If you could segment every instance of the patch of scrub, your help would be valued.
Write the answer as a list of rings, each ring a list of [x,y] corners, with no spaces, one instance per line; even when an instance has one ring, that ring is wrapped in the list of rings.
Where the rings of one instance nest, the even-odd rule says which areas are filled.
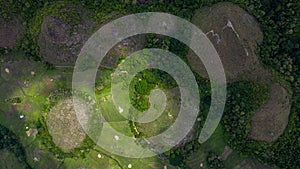
[[[80,147],[82,142],[83,142],[86,137],[86,135],[79,122],[76,115],[76,112],[73,105],[73,100],[71,98],[60,101],[48,112],[46,119],[46,122],[48,130],[51,136],[52,136],[53,142],[65,152],[70,152],[72,149]],[[88,109],[84,103],[77,102],[78,106],[79,106],[83,108],[85,107],[86,109],[82,111],[87,111]]]
[[[205,7],[197,11],[192,19],[192,23],[199,27],[209,38],[216,49],[219,55],[225,70],[226,76],[229,80],[234,79],[240,75],[251,70],[258,62],[258,58],[255,52],[257,45],[262,42],[263,36],[258,23],[255,18],[237,5],[227,2],[219,3],[211,7]],[[206,70],[200,59],[191,50],[187,56],[190,65],[197,73],[204,77],[208,77]]]
[[[269,99],[266,103],[261,109],[260,111],[256,112],[253,116],[251,120],[251,138],[257,140],[271,142],[276,141],[280,135],[282,135],[287,125],[289,120],[290,108],[291,108],[289,98],[290,100],[290,97],[287,91],[280,84],[276,83],[271,86]]]

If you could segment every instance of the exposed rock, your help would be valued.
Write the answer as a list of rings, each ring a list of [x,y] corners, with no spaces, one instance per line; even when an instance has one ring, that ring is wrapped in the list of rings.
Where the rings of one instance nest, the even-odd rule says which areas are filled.
[[[284,131],[287,125],[289,120],[290,108],[291,108],[290,103],[290,97],[288,93],[280,84],[276,83],[271,86],[269,99],[266,103],[261,109],[261,110],[255,113],[251,120],[251,132],[250,137],[253,139],[263,141],[272,142],[276,140]]]
[[[284,131],[287,125],[289,120],[290,108],[291,108],[290,103],[290,97],[286,90],[281,86],[277,83],[276,83],[271,86],[269,99],[266,103],[261,109],[261,110],[255,113],[251,120],[251,138],[257,140],[271,142],[275,141]]]
[[[10,19],[5,19],[0,16],[0,47],[5,47],[12,48],[21,37],[24,31],[23,24],[22,26],[22,21],[21,17],[17,16],[14,16]]]
[[[40,53],[45,60],[57,66],[71,66],[75,65],[78,55],[85,42],[89,39],[92,34],[105,23],[98,25],[88,17],[89,13],[88,10],[85,10],[81,7],[71,6],[64,10],[70,10],[69,8],[71,8],[77,12],[81,18],[79,24],[72,25],[63,19],[56,16],[50,15],[44,17],[43,22],[41,26],[41,32],[38,38],[38,44],[40,48]],[[112,68],[117,67],[117,63],[121,55],[127,56],[133,52],[142,49],[146,40],[144,35],[138,35],[126,39],[114,46],[103,60],[101,65],[105,67]]]
[[[254,17],[253,17],[244,10],[237,5],[227,2],[223,2],[212,6],[213,7],[205,7],[197,11],[192,19],[192,23],[199,27],[209,38],[216,49],[219,55],[223,65],[226,75],[229,80],[233,79],[246,72],[251,70],[258,61],[258,57],[256,56],[255,51],[257,47],[257,43],[262,43],[263,35],[261,31],[258,23]],[[189,51],[188,58],[189,63],[193,69],[203,77],[208,77],[206,70],[199,57],[195,55],[192,51]]]
[[[59,18],[51,15],[45,17],[41,26],[41,32],[38,38],[38,44],[40,48],[40,53],[45,60],[55,65],[74,65],[81,48],[90,35],[91,23],[82,21],[83,22],[77,25],[72,25],[68,24],[65,20]]]

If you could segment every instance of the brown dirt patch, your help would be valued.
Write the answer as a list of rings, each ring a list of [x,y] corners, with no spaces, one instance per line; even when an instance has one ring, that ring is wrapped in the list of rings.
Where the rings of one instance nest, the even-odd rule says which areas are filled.
[[[71,98],[62,101],[52,108],[50,112],[47,115],[46,122],[48,130],[51,136],[52,136],[53,142],[65,152],[68,152],[75,148],[81,147],[81,143],[82,143],[86,136],[86,135],[79,122],[77,118],[75,110],[73,105],[73,101]],[[75,104],[79,104],[81,103],[77,103]],[[84,105],[81,106],[85,107]]]
[[[201,29],[206,34],[213,44],[217,51],[223,64],[225,70],[226,76],[229,80],[233,79],[246,72],[250,71],[258,62],[258,58],[255,53],[255,49],[257,48],[257,43],[262,43],[263,36],[258,23],[254,17],[253,17],[244,10],[237,5],[230,3],[227,2],[223,3],[219,3],[211,7],[206,7],[201,9],[197,11],[192,19],[192,23],[193,23]],[[193,69],[203,77],[208,77],[207,73],[204,66],[199,58],[191,51],[187,55],[189,63]]]
[[[7,47],[12,48],[21,37],[23,33],[24,29],[23,30],[22,20],[20,16],[13,16],[9,19],[5,19],[0,16],[0,47]]]
[[[251,120],[251,132],[250,137],[253,139],[263,141],[272,142],[276,140],[284,131],[287,125],[289,120],[290,108],[291,108],[290,103],[290,97],[288,93],[280,84],[276,83],[271,86],[270,91],[270,95],[269,99],[266,103],[261,109],[261,110],[255,113]]]

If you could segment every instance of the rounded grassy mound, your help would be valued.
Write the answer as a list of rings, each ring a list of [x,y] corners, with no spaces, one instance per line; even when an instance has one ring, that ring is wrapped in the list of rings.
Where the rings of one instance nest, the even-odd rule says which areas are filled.
[[[76,112],[73,105],[73,101],[71,98],[67,98],[69,99],[62,100],[55,105],[48,113],[46,118],[46,122],[47,126],[49,132],[52,137],[53,142],[65,152],[70,152],[72,149],[80,147],[82,142],[83,142],[86,137],[86,135],[79,122],[76,115]],[[77,104],[81,104],[83,105],[78,105],[84,107],[86,106],[81,103],[75,103]]]

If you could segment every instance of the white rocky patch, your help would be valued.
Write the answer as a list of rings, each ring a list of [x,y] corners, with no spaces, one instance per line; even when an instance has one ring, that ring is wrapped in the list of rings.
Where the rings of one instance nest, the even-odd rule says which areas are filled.
[[[120,107],[118,107],[119,111],[119,113],[122,113],[124,110]]]
[[[114,139],[118,141],[119,140],[119,136],[115,135],[114,138]]]
[[[212,36],[217,38],[217,44],[221,43],[221,39],[219,35],[220,34],[214,33],[214,30],[211,30],[205,34],[208,35],[210,33],[212,33]]]
[[[200,163],[200,168],[203,168],[204,164],[203,166],[203,163]]]
[[[233,29],[232,30],[238,38],[240,41],[241,39],[239,35],[235,29],[231,21],[229,19],[227,23],[223,28],[223,31],[226,27],[227,28]],[[246,54],[246,56],[249,56],[249,54],[248,50],[244,47],[244,50]]]
[[[5,70],[5,72],[9,74],[10,72],[11,71],[7,68],[3,69]]]

